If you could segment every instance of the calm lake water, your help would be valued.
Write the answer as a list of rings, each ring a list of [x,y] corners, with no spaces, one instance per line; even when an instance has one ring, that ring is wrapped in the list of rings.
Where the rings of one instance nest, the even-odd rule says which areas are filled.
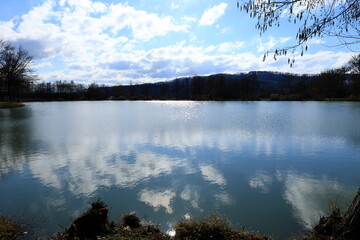
[[[22,216],[32,224],[39,235],[48,236],[70,224],[72,220],[88,208],[88,202],[101,198],[108,203],[111,219],[120,222],[120,214],[135,211],[139,217],[160,224],[161,229],[165,231],[178,220],[185,216],[201,216],[218,211],[237,227],[245,226],[245,230],[255,230],[282,239],[292,234],[301,233],[316,223],[319,217],[328,214],[330,206],[334,203],[344,208],[350,203],[360,185],[360,103],[345,102],[212,102],[170,101],[104,101],[100,102],[64,102],[28,103],[26,107],[15,109],[0,109],[0,213],[13,216]]]

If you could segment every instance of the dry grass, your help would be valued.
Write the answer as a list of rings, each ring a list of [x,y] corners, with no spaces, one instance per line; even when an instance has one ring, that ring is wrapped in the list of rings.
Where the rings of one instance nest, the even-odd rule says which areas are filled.
[[[20,238],[23,234],[23,229],[22,225],[18,222],[13,220],[11,220],[1,215],[0,216],[0,239],[3,240],[15,240],[20,239]]]
[[[233,229],[228,221],[216,214],[212,214],[198,219],[193,218],[181,220],[177,224],[173,225],[176,232],[175,239],[200,240],[214,239],[219,240],[232,240],[230,239],[239,240],[266,240],[271,238],[254,233],[246,232],[239,230]]]

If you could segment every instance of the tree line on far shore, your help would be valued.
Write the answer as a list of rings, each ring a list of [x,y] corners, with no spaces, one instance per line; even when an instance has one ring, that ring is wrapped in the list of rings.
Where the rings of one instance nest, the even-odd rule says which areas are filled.
[[[266,98],[274,100],[314,100],[337,99],[360,100],[360,54],[356,55],[343,67],[326,71],[315,75],[282,73],[278,72],[255,71],[247,73],[229,74],[218,74],[207,76],[197,76],[178,78],[172,81],[153,83],[107,86],[94,83],[86,85],[72,81],[38,82],[32,66],[32,57],[21,47],[17,48],[6,42],[0,40],[0,101],[22,101],[85,100],[104,100],[108,99],[117,100],[256,100]]]
[[[315,75],[302,75],[274,72],[266,72],[262,71],[237,74],[219,74],[207,76],[200,76],[181,78],[166,82],[141,84],[109,86],[101,85],[93,83],[88,86],[70,81],[58,81],[51,83],[40,83],[32,85],[30,89],[24,95],[24,99],[31,100],[107,100],[212,100],[258,100],[262,99],[281,100],[318,100],[335,99],[360,100],[360,73],[345,73],[340,70],[332,70]]]
[[[255,71],[247,73],[229,74],[218,74],[207,76],[198,76],[179,78],[171,81],[154,83],[107,86],[93,83],[88,86],[71,81],[58,81],[51,83],[44,82],[32,85],[28,92],[24,97],[33,100],[103,100],[107,99],[116,100],[257,100],[261,99],[284,100],[318,100],[335,99],[360,100],[360,54],[352,58],[344,67],[326,71],[319,74],[310,75],[306,74],[294,74],[277,72]]]

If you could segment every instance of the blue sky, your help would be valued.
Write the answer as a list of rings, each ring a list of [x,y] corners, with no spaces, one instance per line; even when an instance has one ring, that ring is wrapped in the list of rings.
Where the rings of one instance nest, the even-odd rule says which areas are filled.
[[[279,58],[277,62],[270,58],[263,63],[263,54],[268,50],[278,47],[290,45],[295,42],[296,26],[286,23],[286,18],[280,28],[271,29],[260,38],[259,33],[255,28],[256,21],[237,9],[235,0],[228,1],[214,0],[135,0],[129,1],[109,0],[0,0],[0,38],[23,46],[34,58],[34,68],[42,81],[71,80],[84,83],[119,84],[154,82],[171,80],[177,77],[197,75],[207,75],[221,72],[226,73],[246,72],[257,70],[265,70],[304,73],[318,73],[324,70],[342,66],[355,54],[346,48],[328,47],[336,44],[336,40],[329,38],[314,39],[310,44],[309,51],[302,57],[297,58],[296,64],[291,69],[287,63],[287,57]]]

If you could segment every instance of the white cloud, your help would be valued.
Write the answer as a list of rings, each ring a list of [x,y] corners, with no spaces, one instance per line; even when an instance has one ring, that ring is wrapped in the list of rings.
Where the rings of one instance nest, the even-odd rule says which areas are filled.
[[[132,7],[125,4],[120,3],[116,5],[111,5],[109,9],[109,13],[101,18],[103,24],[112,30],[114,34],[128,26],[132,30],[133,36],[136,39],[147,40],[157,36],[162,36],[166,34],[171,31],[187,31],[190,26],[184,25],[177,25],[173,23],[173,18],[169,16],[161,17],[153,13],[148,13],[141,10],[137,10]]]
[[[67,0],[68,5],[72,7],[74,7],[85,12],[92,13],[101,13],[106,11],[107,9],[106,5],[104,3],[100,2],[94,2],[90,0]],[[63,0],[60,4],[61,6],[65,5],[65,3]]]
[[[275,45],[276,46],[279,41],[276,38],[272,37],[268,37],[266,41],[264,43],[263,41],[260,37],[258,40],[258,43],[257,52],[262,53],[272,49]]]
[[[280,37],[279,41],[280,43],[284,43],[289,41],[293,38],[289,37]]]
[[[215,23],[225,12],[226,9],[228,5],[227,3],[220,3],[220,4],[213,7],[205,11],[201,18],[199,22],[200,25],[211,25]]]
[[[245,44],[245,42],[242,42],[238,41],[236,42],[225,42],[220,44],[217,49],[219,50],[217,51],[224,52],[229,52],[238,50],[244,46]]]
[[[52,65],[52,63],[48,61],[44,61],[46,62],[41,62],[35,65],[34,68],[38,68],[36,69],[47,67],[51,67]]]
[[[136,9],[126,4],[106,5],[100,2],[94,2],[87,0],[77,1],[69,0],[60,2],[58,7],[50,1],[46,1],[41,5],[34,8],[18,20],[18,27],[14,24],[13,20],[5,22],[0,22],[0,28],[3,38],[22,45],[28,49],[35,59],[47,59],[59,56],[63,57],[65,61],[77,60],[78,61],[93,61],[99,53],[112,52],[120,46],[127,37],[121,35],[119,32],[127,28],[131,30],[132,35],[126,35],[136,40],[140,40],[145,41],[155,37],[167,35],[169,32],[188,31],[189,25],[178,25],[174,23],[174,19],[170,16],[159,16],[155,14]],[[97,14],[95,18],[93,13]]]
[[[294,4],[292,8],[292,13],[290,14],[290,12],[287,8],[282,14],[282,17],[289,17],[291,15],[294,16],[295,16],[300,13],[305,11],[306,13],[307,8],[306,4],[302,4],[302,2],[298,2]]]
[[[233,32],[232,31],[232,29],[228,27],[225,27],[221,29],[221,34],[225,34]]]
[[[92,66],[91,71],[84,69],[65,69],[41,76],[45,79],[77,79],[82,80],[104,82],[111,80],[119,81],[121,80],[127,83],[131,80],[138,82],[150,82],[163,81],[183,76],[202,75],[214,74],[221,72],[229,73],[240,72],[245,72],[255,70],[261,70],[278,71],[300,73],[317,73],[324,70],[324,66],[330,69],[342,66],[351,58],[351,54],[342,52],[334,53],[329,51],[312,54],[306,54],[302,57],[298,57],[293,67],[291,69],[287,62],[288,56],[279,57],[276,62],[270,57],[263,63],[262,57],[250,52],[240,53],[235,53],[244,46],[243,42],[229,42],[207,47],[195,47],[182,45],[181,43],[152,49],[145,51],[120,52],[116,53],[109,50],[93,58],[75,61],[71,64],[79,62]]]
[[[186,16],[182,18],[185,20],[185,21],[190,23],[198,21],[197,20],[197,18],[188,16]]]
[[[58,16],[57,13],[52,10],[54,6],[50,1],[46,1],[44,4],[34,8],[28,13],[21,17],[21,21],[18,27],[18,38],[25,38],[33,40],[37,39],[53,37],[55,34],[59,34],[60,30],[59,26],[51,22],[55,20]]]
[[[59,2],[59,6],[64,6],[66,4],[67,0],[59,0],[58,4]]]
[[[177,9],[181,6],[180,5],[175,3],[176,2],[171,2],[170,8],[171,7],[173,9]]]
[[[277,38],[272,36],[270,36],[265,39],[263,38],[257,38],[254,42],[258,44],[257,47],[257,52],[262,53],[267,52],[265,51],[274,50],[272,49],[276,46],[279,47],[280,45],[290,41],[293,38],[289,37],[281,37]]]
[[[204,75],[212,73],[225,72],[237,72],[243,70],[253,65],[256,61],[261,62],[261,59],[247,53],[241,54],[234,54],[234,52],[243,46],[243,42],[236,42],[234,43],[224,43],[219,45],[206,48],[201,47],[185,46],[181,43],[174,45],[151,49],[146,52],[142,51],[137,53],[125,54],[114,54],[110,59],[107,57],[101,57],[99,64],[105,69],[109,71],[121,71],[124,76],[135,72],[139,78],[148,78],[160,80],[164,80],[171,79],[176,77],[194,75]]]
[[[298,56],[296,59],[295,63],[291,69],[287,63],[288,56],[283,56],[279,57],[277,61],[275,61],[270,57],[266,62],[262,64],[265,69],[271,71],[278,71],[300,73],[318,73],[327,69],[331,69],[340,67],[344,65],[349,61],[351,57],[351,53],[339,52],[335,53],[330,51],[321,51],[311,54],[306,54],[302,57]]]
[[[16,35],[17,33],[13,30],[15,26],[14,22],[12,21],[0,21],[0,27],[1,37],[3,37],[10,41],[13,41],[11,40],[16,39]]]
[[[262,62],[262,54],[267,50],[290,41],[289,37],[270,37],[264,40],[257,39],[254,43],[246,43],[242,41],[225,41],[209,46],[204,42],[200,42],[201,38],[196,31],[189,31],[190,25],[199,20],[191,16],[186,16],[176,20],[173,16],[160,15],[135,8],[128,3],[108,4],[87,0],[62,0],[56,6],[55,1],[46,1],[22,16],[6,21],[0,22],[1,37],[25,48],[40,65],[43,61],[52,62],[52,71],[44,65],[40,76],[44,81],[61,80],[75,80],[89,83],[95,81],[101,83],[127,83],[131,80],[137,82],[152,82],[169,80],[178,77],[196,75],[206,75],[222,72],[229,73],[256,70],[270,70],[291,72],[310,73],[322,71],[326,67],[338,66],[346,62],[349,58],[347,53],[320,52],[299,58],[293,68],[289,68],[286,57],[280,58],[278,62],[270,61]],[[199,22],[204,25],[214,24],[225,12],[228,4],[222,3],[206,10]],[[184,33],[184,41],[176,43],[166,43],[151,45],[160,37],[169,38],[171,33]],[[313,44],[323,43],[314,40]],[[243,49],[250,49],[247,53]]]
[[[308,42],[308,44],[324,44],[327,42],[322,39],[318,38],[313,38],[315,39],[310,39]]]

